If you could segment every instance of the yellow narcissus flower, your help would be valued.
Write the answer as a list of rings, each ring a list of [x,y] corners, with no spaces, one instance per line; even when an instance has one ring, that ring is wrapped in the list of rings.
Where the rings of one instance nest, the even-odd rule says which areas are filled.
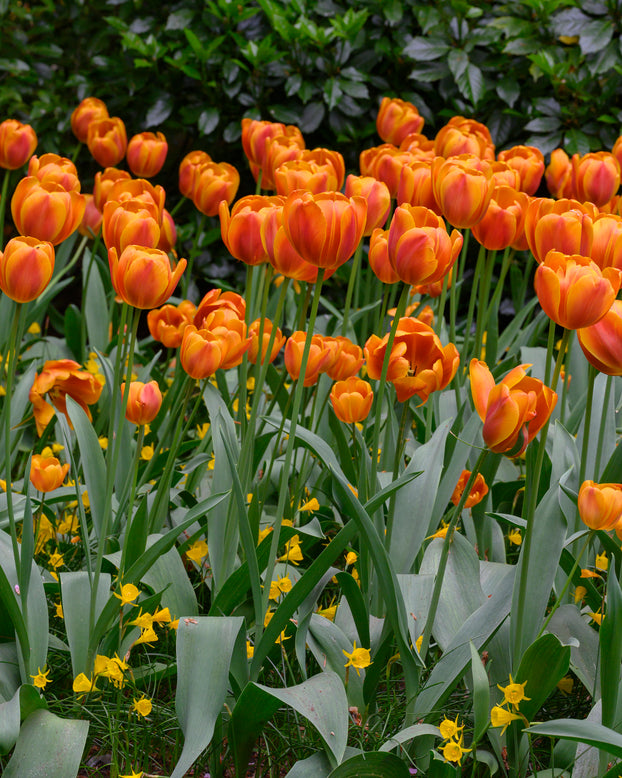
[[[139,589],[135,585],[131,584],[126,584],[122,586],[120,594],[115,591],[114,596],[121,600],[121,606],[128,604],[132,604],[135,599],[139,596]]]
[[[286,576],[271,582],[270,587],[269,599],[276,600],[282,595],[292,590],[292,580],[287,576]]]
[[[208,544],[203,540],[198,540],[190,546],[186,552],[186,557],[197,564],[200,564],[203,559],[208,556]]]
[[[300,505],[298,510],[301,512],[315,512],[319,510],[320,506],[319,502],[317,498],[313,498]]]
[[[302,553],[299,543],[300,543],[299,536],[296,534],[285,543],[285,553],[277,561],[283,561],[290,562],[295,565],[304,559]]]
[[[123,775],[119,775],[118,778],[143,778],[144,774],[142,771],[136,772],[138,773],[133,772],[129,774]]]
[[[33,684],[36,688],[45,689],[45,686],[51,681],[48,677],[50,670],[46,670],[44,665],[44,669],[38,668],[37,674],[29,676],[33,679]]]
[[[511,544],[515,545],[520,546],[522,542],[522,535],[519,529],[512,529],[508,534],[508,539]]]
[[[133,702],[133,711],[143,718],[148,716],[152,710],[152,700],[144,695],[138,700],[134,699]]]
[[[605,552],[601,554],[596,555],[595,566],[596,570],[605,571],[608,569],[608,560],[607,556]]]
[[[531,698],[525,696],[525,688],[527,681],[520,683],[514,682],[511,675],[509,677],[510,683],[504,687],[498,684],[498,689],[504,693],[504,701],[502,704],[508,704],[513,706],[517,711],[519,703],[525,700],[530,700]]]
[[[356,640],[353,644],[353,650],[350,654],[346,650],[341,650],[348,660],[345,665],[346,668],[350,666],[354,667],[358,675],[360,675],[360,669],[364,669],[372,664],[370,652],[368,649],[360,647],[356,648]]]
[[[72,685],[73,691],[79,694],[84,694],[93,691],[97,691],[97,688],[95,684],[95,679],[87,677],[84,673],[80,673],[74,680]]]
[[[494,706],[491,711],[491,725],[494,727],[503,727],[501,734],[502,736],[511,722],[517,720],[522,720],[522,717],[511,712],[499,706]]]
[[[471,751],[471,749],[467,749],[463,747],[463,736],[461,735],[459,740],[451,740],[440,749],[445,760],[449,762],[456,762],[459,766],[463,755]]]
[[[439,726],[440,731],[443,739],[456,739],[460,733],[464,729],[464,725],[458,725],[458,716],[455,720],[451,720],[445,717]]]

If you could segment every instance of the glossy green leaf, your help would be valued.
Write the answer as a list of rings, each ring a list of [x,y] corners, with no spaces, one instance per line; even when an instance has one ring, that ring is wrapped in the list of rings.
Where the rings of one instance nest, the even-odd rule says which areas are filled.
[[[525,700],[520,703],[520,710],[530,722],[534,718],[548,697],[555,689],[558,682],[568,673],[570,658],[570,647],[562,645],[557,637],[551,634],[544,634],[528,647],[524,654],[514,679],[516,683],[526,683],[525,693],[529,700]]]
[[[605,615],[602,621],[599,632],[600,658],[600,682],[602,706],[602,716],[601,721],[604,726],[613,727],[617,722],[617,712],[620,678],[620,666],[622,659],[622,591],[614,569],[608,574]]]
[[[545,722],[534,724],[523,731],[542,736],[559,738],[587,744],[622,759],[622,735],[614,730],[599,724],[584,720],[572,719],[556,719]]]
[[[378,751],[384,752],[391,751],[398,746],[411,741],[419,737],[426,736],[430,737],[441,738],[440,728],[429,724],[415,724],[400,731],[394,735],[381,746]]]
[[[345,761],[329,774],[328,778],[409,778],[410,773],[405,761],[390,753],[380,752],[371,752],[355,756]]]
[[[88,275],[85,297],[84,314],[89,346],[102,352],[106,350],[109,341],[108,326],[109,321],[107,301],[103,282],[96,263],[88,254],[83,258],[84,276]]]
[[[91,584],[88,573],[84,571],[60,572],[60,584],[65,628],[71,654],[72,670],[74,679],[79,673],[84,673],[88,676],[92,672],[88,662],[89,646],[91,637],[90,628]],[[110,598],[111,575],[107,573],[102,573],[99,578],[98,588],[95,603],[94,624]],[[116,600],[118,610],[119,600]]]
[[[473,739],[476,743],[488,728],[489,722],[490,700],[490,694],[489,679],[480,655],[471,641],[470,645],[471,653],[471,665],[474,725],[473,732]]]

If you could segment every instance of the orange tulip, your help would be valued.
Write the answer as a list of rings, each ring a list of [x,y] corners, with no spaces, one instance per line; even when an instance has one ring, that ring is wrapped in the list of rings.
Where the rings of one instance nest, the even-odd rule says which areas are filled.
[[[0,125],[0,167],[10,170],[15,170],[21,167],[30,159],[37,145],[38,141],[35,131],[30,125],[24,124],[14,119],[6,119]]]
[[[210,155],[206,152],[200,150],[196,150],[187,154],[183,159],[179,167],[179,189],[181,194],[187,198],[192,198],[196,184],[196,180],[201,169],[204,165],[213,161]]]
[[[467,509],[472,507],[480,503],[488,493],[489,489],[482,474],[478,473],[474,483],[465,502],[463,507]],[[471,475],[471,471],[467,470],[463,470],[450,499],[453,504],[457,506],[461,500],[464,490]]]
[[[500,186],[495,189],[487,210],[482,220],[472,227],[473,235],[479,243],[489,250],[501,250],[513,245],[523,238],[524,230],[525,215],[528,203],[528,195],[506,186]]]
[[[166,194],[162,186],[158,185],[155,186],[145,179],[139,179],[123,178],[115,180],[106,193],[106,202],[121,204],[129,200],[137,200],[142,202],[144,207],[150,211],[159,224],[161,224]]]
[[[328,191],[336,191],[338,187],[338,181],[332,166],[327,164],[321,165],[314,161],[301,158],[284,162],[274,170],[275,187],[278,195],[285,196],[298,189],[304,189],[315,194]]]
[[[108,249],[108,254],[112,283],[116,293],[129,305],[142,309],[152,309],[160,306],[170,297],[178,283],[187,263],[185,259],[180,260],[174,271],[171,271],[170,261],[166,253],[154,248],[128,245],[119,256],[115,247]]]
[[[231,316],[243,320],[245,319],[246,304],[244,299],[238,294],[234,292],[222,292],[221,289],[215,288],[206,293],[199,304],[193,322],[198,329],[204,328],[203,323],[211,313],[219,309],[223,309],[229,312]]]
[[[104,102],[95,97],[87,97],[75,108],[71,116],[71,125],[72,131],[78,140],[82,143],[87,143],[88,129],[91,122],[97,119],[104,119],[109,117],[108,111]]]
[[[130,381],[128,397],[125,415],[126,419],[137,426],[143,426],[152,422],[158,414],[162,404],[162,395],[158,385],[157,381],[153,380],[145,384],[140,381]],[[125,392],[125,383],[121,383],[121,395],[123,396]]]
[[[73,191],[80,192],[81,186],[75,165],[70,159],[52,153],[48,153],[39,157],[35,156],[31,157],[28,168],[28,176],[35,176],[39,181],[44,182],[49,181],[58,184],[66,191]]]
[[[132,137],[128,145],[126,154],[128,165],[133,174],[140,178],[151,178],[159,173],[166,159],[168,148],[166,139],[163,133],[143,132]]]
[[[36,375],[29,393],[29,399],[32,403],[38,435],[41,436],[55,414],[55,409],[66,415],[66,395],[71,396],[82,408],[90,419],[92,418],[88,406],[98,402],[104,384],[91,373],[80,369],[80,365],[72,360],[54,360],[45,362],[42,372]],[[46,393],[53,405],[47,402],[45,398]]]
[[[494,189],[504,186],[509,187],[517,191],[520,186],[520,176],[519,172],[506,163],[498,160],[493,160],[490,163],[494,185]]]
[[[387,185],[371,176],[361,176],[349,175],[346,180],[345,189],[346,197],[360,196],[367,200],[367,214],[364,236],[369,236],[377,228],[383,227],[388,217],[391,204],[391,198]]]
[[[342,155],[337,151],[321,147],[319,147],[309,150],[304,148],[301,153],[300,159],[317,164],[321,167],[327,167],[332,169],[337,181],[336,189],[341,191],[345,177],[345,161]]]
[[[573,177],[571,160],[563,149],[557,148],[551,154],[549,165],[545,168],[545,178],[548,190],[555,199],[569,198],[576,198]]]
[[[603,213],[598,215],[593,223],[593,241],[590,256],[593,261],[602,269],[606,267],[616,267],[622,270],[622,217],[616,214]]]
[[[616,268],[605,268],[602,272],[598,266],[587,257],[579,255],[566,255],[552,249],[536,270],[534,286],[541,305],[548,316],[559,325],[568,329],[576,329],[590,326],[600,320],[610,310],[622,283],[622,271]]]
[[[0,252],[0,287],[5,294],[16,302],[23,303],[36,299],[46,288],[51,278],[54,269],[55,259],[55,253],[52,244],[48,242],[43,242],[31,237],[18,236],[7,243],[4,252]]]
[[[394,384],[398,401],[403,402],[417,394],[423,405],[432,392],[445,388],[453,378],[457,370],[460,358],[454,344],[450,343],[444,347],[433,329],[419,319],[403,317],[399,321],[388,365],[387,379]],[[372,379],[380,380],[382,372],[382,368],[389,337],[388,332],[382,339],[375,335],[369,336],[364,349],[368,374]]]
[[[441,211],[434,195],[432,184],[431,159],[416,159],[404,166],[401,171],[396,197],[398,205],[409,205],[426,207],[440,216]]]
[[[227,163],[218,163],[210,162],[202,166],[198,172],[192,197],[195,207],[202,213],[208,216],[214,216],[218,214],[220,202],[224,200],[229,204],[234,200],[240,181],[239,174],[235,167]]]
[[[248,352],[248,359],[253,365],[260,361],[262,365],[265,361],[271,335],[273,328],[273,323],[268,319],[264,317],[263,324],[263,328],[261,346],[260,350],[259,339],[261,324],[261,319],[256,319],[249,327],[248,333],[251,338],[251,342]],[[286,338],[277,326],[271,352],[268,358],[268,362],[272,363],[285,343]]]
[[[531,196],[538,190],[545,168],[544,157],[541,151],[533,146],[525,146],[519,145],[503,151],[499,152],[497,159],[504,162],[519,172],[520,180],[520,190]]]
[[[321,335],[313,335],[304,377],[304,386],[307,387],[316,384],[320,374],[334,359],[334,352],[325,344]],[[290,377],[295,380],[299,379],[306,337],[306,332],[298,331],[292,334],[286,343],[284,355],[284,363]]]
[[[360,168],[362,176],[371,176],[385,183],[388,188],[392,198],[397,196],[402,168],[418,159],[418,156],[408,151],[399,149],[391,144],[383,144],[383,145],[365,150],[360,155]]]
[[[572,171],[576,198],[580,201],[589,201],[598,206],[605,205],[618,191],[620,184],[620,164],[612,153],[604,151],[589,153],[581,157],[576,153],[572,158]]]
[[[101,230],[103,215],[97,208],[95,204],[93,195],[89,194],[84,194],[85,202],[85,211],[81,222],[78,228],[78,232],[85,237],[91,238],[98,235]]]
[[[196,306],[189,301],[184,301],[178,306],[167,304],[160,308],[149,311],[147,321],[150,334],[156,340],[168,348],[176,348],[180,346],[185,328],[193,322],[193,318],[196,312]]]
[[[373,400],[373,391],[371,385],[366,381],[355,376],[338,381],[333,385],[330,396],[333,409],[338,419],[344,423],[351,424],[364,421],[369,414]]]
[[[483,438],[487,448],[496,453],[504,453],[512,457],[521,454],[547,421],[557,402],[557,394],[538,379],[527,376],[526,370],[530,365],[525,364],[517,366],[506,375],[499,384],[495,385],[491,372],[485,362],[473,359],[470,364],[471,390],[476,411],[484,423]]]
[[[262,171],[261,190],[272,190],[276,189],[275,172],[280,166],[286,162],[299,159],[304,151],[304,144],[299,133],[295,132],[293,134],[279,135],[270,139],[266,146]],[[258,178],[259,168],[251,163],[251,169],[256,179]]]
[[[452,267],[462,247],[463,241],[462,235],[455,229],[449,236],[443,219],[427,208],[417,206],[403,205],[396,208],[389,231],[388,242],[388,254],[390,263],[401,280],[410,285],[436,282],[442,279]]]
[[[125,156],[127,147],[127,137],[124,122],[118,117],[93,119],[88,126],[87,143],[90,153],[103,168],[116,166]]]
[[[192,378],[201,380],[213,375],[222,364],[223,354],[226,350],[226,344],[223,344],[217,335],[204,329],[198,329],[191,323],[184,330],[179,355],[183,369]]]
[[[283,207],[283,226],[286,234],[295,249],[305,260],[318,267],[325,268],[335,268],[346,262],[353,254],[362,238],[366,222],[367,204],[363,198],[357,197],[348,198],[339,192],[330,192],[314,195],[308,192],[296,191],[288,197]]]
[[[14,223],[20,233],[34,237],[42,241],[48,241],[57,246],[76,230],[82,220],[85,208],[85,201],[83,196],[75,191],[67,192],[58,184],[51,182],[40,182],[35,176],[28,176],[19,182],[14,192],[11,203],[11,209]]]
[[[34,453],[31,459],[30,480],[37,490],[41,492],[46,493],[53,491],[61,486],[70,468],[69,464],[61,465],[58,459],[52,456],[48,457]]]
[[[577,334],[580,346],[588,362],[601,372],[613,376],[622,376],[622,301],[615,300],[610,309],[597,323],[585,328],[578,329]]]
[[[151,248],[156,248],[160,240],[160,229],[155,208],[146,208],[144,202],[139,200],[127,200],[120,203],[113,201],[106,202],[103,214],[103,238],[106,248],[115,248],[119,255],[129,246],[133,245]]]
[[[580,518],[586,526],[593,530],[600,530],[609,531],[616,528],[617,524],[622,520],[622,484],[614,483],[596,483],[590,480],[586,480],[581,485],[578,496],[578,506]]]
[[[220,203],[219,213],[222,239],[232,256],[250,266],[261,264],[268,260],[268,255],[262,241],[262,224],[273,209],[282,209],[284,198],[277,196],[270,197],[258,195],[250,195],[237,201],[230,213],[228,204],[224,201]]]
[[[596,209],[588,204],[581,204],[574,200],[561,199],[556,201],[549,198],[535,198],[528,204],[525,214],[525,236],[530,249],[538,263],[543,262],[548,252],[553,249],[569,254],[580,254],[584,256],[590,256],[593,240],[593,222],[598,213]]]
[[[389,230],[383,230],[379,228],[374,230],[370,238],[368,260],[371,268],[374,273],[382,283],[389,284],[395,284],[401,279],[393,267],[389,259],[388,246],[388,242]]]
[[[269,171],[267,163],[268,149],[272,142],[281,143],[282,138],[290,139],[301,149],[305,149],[305,143],[301,132],[297,127],[266,121],[261,121],[244,118],[242,122],[242,134],[241,139],[244,152],[249,161],[252,173],[257,182],[259,173],[262,172],[261,188],[266,189],[274,189],[274,181],[270,179],[270,173],[274,171],[273,165]]]
[[[262,221],[261,228],[261,240],[269,261],[277,272],[291,279],[313,283],[317,280],[318,267],[305,260],[296,250],[288,239],[283,226],[283,209],[278,207],[268,211]],[[332,274],[333,270],[326,270],[324,278],[326,279]]]
[[[435,154],[445,158],[453,157],[465,154],[474,155],[482,159],[493,160],[495,155],[495,148],[489,131],[486,126],[476,121],[459,116],[454,116],[437,134],[434,142]]]
[[[432,184],[434,196],[443,214],[452,226],[459,228],[470,228],[482,219],[488,207],[494,187],[490,164],[472,155],[460,155],[446,160],[438,157],[432,162]]]
[[[324,336],[324,345],[334,348],[335,359],[332,364],[328,365],[324,370],[331,379],[335,381],[342,381],[352,376],[356,375],[363,365],[364,360],[363,351],[361,347],[351,342],[350,339],[344,336],[330,337]]]
[[[110,167],[96,173],[94,179],[93,195],[95,204],[102,213],[105,204],[108,198],[108,195],[117,181],[126,180],[132,180],[129,172]]]
[[[418,110],[413,104],[397,98],[384,97],[381,102],[376,121],[378,134],[384,142],[391,143],[398,147],[407,135],[414,133],[420,133],[424,124],[424,118],[420,115]]]
[[[163,209],[162,213],[162,217],[160,225],[160,239],[156,247],[157,248],[168,253],[174,250],[177,239],[177,233],[175,223],[171,214],[167,209]]]
[[[247,329],[244,321],[234,316],[226,308],[221,308],[212,312],[204,318],[202,327],[218,338],[221,344],[221,361],[220,368],[227,369],[238,366],[242,361],[244,355],[251,346],[251,338],[247,336]]]

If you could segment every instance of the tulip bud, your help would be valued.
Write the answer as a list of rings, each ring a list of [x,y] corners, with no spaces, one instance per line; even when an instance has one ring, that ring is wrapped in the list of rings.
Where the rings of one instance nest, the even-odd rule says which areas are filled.
[[[179,353],[180,361],[185,372],[192,378],[202,380],[214,374],[221,366],[226,346],[217,335],[203,329],[198,329],[193,325],[188,325],[184,331]]]
[[[459,116],[455,116],[437,133],[434,143],[435,155],[447,158],[454,157],[465,154],[474,155],[482,159],[494,160],[495,148],[489,131],[485,125],[476,121]]]
[[[395,98],[384,97],[381,102],[376,121],[378,134],[384,142],[390,143],[399,146],[406,136],[412,133],[420,133],[424,124],[424,120],[415,106],[411,103]]]
[[[622,375],[622,301],[616,299],[610,309],[598,322],[588,327],[576,330],[580,346],[588,362],[599,371],[607,375],[616,376]]]
[[[100,211],[103,212],[104,206],[113,187],[117,182],[123,180],[128,181],[132,179],[128,172],[113,167],[109,167],[102,171],[95,173],[93,193],[95,204]]]
[[[334,381],[342,381],[352,376],[356,375],[363,365],[364,357],[362,348],[344,336],[330,337],[324,336],[324,344],[330,346],[333,344],[335,349],[335,358],[333,362],[330,366],[326,367],[324,372]]]
[[[156,248],[169,253],[174,249],[177,239],[177,232],[174,220],[171,214],[167,209],[163,209],[160,227],[160,238]]]
[[[150,334],[156,340],[168,348],[178,348],[181,344],[185,328],[192,323],[197,308],[189,301],[184,301],[178,306],[167,304],[160,308],[149,311],[147,321]]]
[[[397,193],[397,205],[409,205],[426,207],[440,216],[441,212],[434,196],[432,181],[431,160],[423,159],[417,159],[404,166],[401,171]]]
[[[8,119],[0,123],[0,167],[9,170],[16,170],[26,163],[33,154],[38,142],[35,131],[31,126],[12,119]]]
[[[544,158],[541,151],[535,147],[531,146],[516,146],[498,153],[498,160],[503,161],[519,173],[520,181],[520,190],[531,196],[538,190],[545,169]]]
[[[608,214],[604,213],[598,215],[593,224],[593,240],[590,258],[602,269],[606,267],[616,267],[622,270],[622,217],[616,214]]]
[[[555,199],[572,198],[576,198],[572,170],[572,165],[570,159],[564,149],[558,148],[551,153],[550,161],[545,171],[545,178],[548,190]]]
[[[361,196],[367,201],[367,213],[364,236],[370,236],[375,229],[383,227],[388,217],[391,205],[391,198],[387,185],[371,176],[359,176],[349,175],[346,180],[345,191],[346,197]]]
[[[330,398],[335,414],[340,421],[350,424],[364,421],[369,414],[373,400],[373,391],[371,385],[366,381],[355,376],[351,376],[345,380],[337,381],[333,386],[330,394]]]
[[[53,491],[61,486],[70,468],[69,464],[61,465],[58,459],[52,456],[48,457],[41,455],[33,454],[31,459],[30,480],[38,491],[45,493]]]
[[[90,238],[97,236],[101,230],[103,216],[95,204],[93,195],[89,194],[84,194],[85,202],[85,211],[81,222],[78,228],[78,232],[85,237]]]
[[[179,188],[180,192],[184,197],[191,198],[193,194],[196,183],[196,179],[201,168],[206,164],[212,162],[212,159],[208,153],[200,150],[195,150],[186,155],[180,164],[179,171]]]
[[[272,142],[281,137],[291,138],[302,149],[306,148],[300,129],[294,126],[286,126],[280,123],[265,121],[252,120],[245,117],[242,121],[242,132],[241,139],[244,152],[249,161],[254,178],[258,180],[259,173],[262,172],[261,188],[266,189],[274,189],[274,182],[267,180],[267,164],[268,148]]]
[[[273,328],[273,323],[268,319],[264,319],[262,336],[261,349],[259,343],[259,338],[261,326],[261,319],[256,319],[249,327],[248,333],[251,338],[251,342],[248,352],[248,360],[253,364],[257,364],[258,361],[265,362],[268,347]],[[277,326],[271,351],[267,362],[272,363],[285,343],[286,338],[281,331]]]
[[[88,129],[90,124],[95,120],[104,119],[109,117],[108,111],[104,102],[95,97],[88,97],[83,100],[74,110],[71,116],[71,125],[72,131],[78,140],[82,143],[86,143],[88,135]]]
[[[14,223],[21,234],[32,236],[42,241],[48,241],[57,246],[77,229],[82,219],[85,208],[85,201],[82,195],[75,191],[67,192],[58,184],[51,182],[40,182],[34,175],[22,179],[15,189],[11,203],[11,209]]]
[[[488,207],[494,188],[491,168],[488,163],[472,155],[464,155],[450,158],[446,160],[438,157],[432,162],[432,184],[434,196],[443,214],[452,226],[459,228],[470,228],[482,219]]]
[[[285,162],[275,169],[274,176],[277,194],[285,197],[297,189],[305,190],[316,194],[321,192],[336,191],[338,182],[332,166],[328,165],[320,165],[313,161],[301,158]]]
[[[31,237],[18,236],[8,242],[3,253],[0,253],[0,287],[5,294],[16,302],[23,303],[34,300],[44,291],[50,280],[54,269],[55,253],[52,244],[48,242],[43,242]]]
[[[593,222],[598,213],[594,206],[587,203],[582,204],[574,200],[561,199],[556,201],[548,198],[535,198],[528,204],[525,214],[525,235],[530,249],[538,263],[542,262],[552,248],[567,254],[580,254],[584,256],[590,256],[593,240]]]
[[[125,156],[127,147],[127,138],[125,126],[122,120],[117,117],[112,117],[92,120],[88,126],[87,143],[90,153],[103,168],[116,166]]]
[[[278,206],[270,209],[266,213],[262,212],[261,233],[261,240],[269,261],[277,272],[288,278],[309,283],[316,283],[318,272],[318,267],[305,260],[296,250],[288,239],[283,226],[283,208]],[[333,271],[327,270],[323,278],[327,279]]]
[[[583,482],[579,490],[578,501],[578,508],[580,517],[584,524],[591,529],[608,531],[614,529],[622,519],[622,484],[612,483],[605,483],[599,484],[589,480]]]
[[[41,182],[45,182],[49,181],[58,184],[67,192],[72,191],[80,192],[81,186],[75,165],[70,159],[52,153],[48,153],[39,157],[35,156],[31,157],[28,168],[28,176],[34,176]]]
[[[220,202],[224,200],[229,204],[234,200],[240,181],[239,174],[235,167],[227,163],[216,163],[210,162],[202,166],[195,181],[195,186],[192,196],[193,203],[200,212],[208,216],[214,216],[218,214]]]
[[[107,249],[114,247],[120,255],[128,246],[133,245],[151,248],[157,248],[160,238],[160,229],[154,209],[147,209],[142,201],[132,199],[119,203],[112,200],[105,203],[103,215],[103,239]]]
[[[389,259],[388,246],[388,242],[389,230],[383,230],[379,228],[372,232],[369,245],[368,260],[371,268],[374,273],[381,282],[387,284],[396,284],[400,279]]]
[[[304,379],[304,387],[313,386],[317,381],[320,374],[334,358],[333,352],[324,342],[321,335],[313,335],[311,341]],[[290,377],[295,380],[299,378],[302,365],[302,358],[307,334],[303,331],[297,331],[292,334],[286,343],[284,357],[285,366]]]
[[[159,412],[162,402],[162,395],[157,382],[153,380],[146,384],[139,381],[132,381],[129,387],[129,391],[125,415],[126,419],[137,426],[143,426],[152,422]],[[125,383],[121,383],[121,395],[123,396],[125,392]]]
[[[400,180],[401,172],[404,167],[416,161],[418,156],[408,151],[399,149],[390,144],[384,144],[380,146],[365,150],[361,153],[359,159],[360,168],[362,176],[371,176],[385,183],[388,188],[392,198],[397,196]]]
[[[129,305],[142,309],[152,309],[160,306],[170,297],[178,283],[187,264],[185,259],[180,260],[173,272],[171,269],[170,262],[166,253],[157,249],[130,245],[118,256],[117,250],[113,247],[108,250],[108,254],[112,283],[116,293]]]
[[[246,304],[244,298],[235,292],[222,292],[221,289],[216,288],[207,292],[200,302],[195,315],[193,323],[200,329],[204,327],[204,323],[212,312],[222,309],[228,311],[232,317],[245,320]]]
[[[495,189],[483,219],[472,227],[473,234],[477,241],[487,249],[496,251],[504,249],[517,243],[524,236],[524,229],[525,215],[528,203],[528,198],[526,194],[506,186],[500,186]]]
[[[248,265],[253,266],[266,262],[268,258],[261,236],[261,227],[271,210],[282,208],[284,197],[270,197],[258,195],[250,195],[237,201],[230,213],[228,202],[221,202],[219,211],[222,239],[232,256]]]
[[[169,147],[163,133],[143,132],[132,137],[128,144],[126,156],[129,167],[133,174],[140,178],[151,178],[159,173],[165,161]]]
[[[620,184],[620,166],[614,155],[607,151],[593,152],[580,157],[573,154],[572,163],[572,169],[576,196],[579,201],[589,201],[598,206],[605,205],[618,191]]]

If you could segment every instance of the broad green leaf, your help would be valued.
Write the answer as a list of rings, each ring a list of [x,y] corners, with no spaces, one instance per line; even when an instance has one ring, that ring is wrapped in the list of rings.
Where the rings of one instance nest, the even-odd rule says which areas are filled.
[[[91,636],[90,631],[91,582],[88,573],[84,571],[60,572],[60,584],[65,628],[70,649],[73,675],[74,679],[80,673],[90,674],[92,669],[88,664],[89,645]],[[109,573],[102,573],[99,578],[98,589],[95,601],[94,624],[110,598],[111,577]],[[116,600],[118,610],[118,600]]]
[[[411,741],[416,738],[424,736],[441,737],[440,729],[436,726],[425,724],[415,724],[400,731],[395,734],[380,747],[378,751],[385,752],[391,751],[398,746]]]
[[[600,463],[601,470],[617,448],[618,438],[616,434],[616,424],[615,391],[610,391],[606,408],[605,404],[605,394],[608,383],[613,381],[612,377],[599,373],[595,379],[592,406],[592,411],[590,419],[588,449],[585,465],[585,478],[600,481],[599,474],[595,473],[595,464],[598,456]],[[582,451],[586,417],[584,417],[576,442],[578,451]],[[602,424],[605,433],[601,438],[599,434]]]
[[[23,430],[20,425],[27,411],[31,413],[29,393],[33,383],[36,371],[36,366],[33,362],[19,379],[13,390],[11,401],[11,445],[14,446],[15,440],[23,434]],[[14,457],[17,453],[16,451],[12,456]]]
[[[474,726],[473,739],[477,743],[488,727],[489,722],[490,700],[490,692],[488,676],[483,664],[479,653],[471,641],[470,645],[471,653],[471,662]]]
[[[620,664],[622,660],[622,593],[619,582],[614,569],[608,574],[605,613],[599,632],[600,656],[600,682],[602,705],[602,725],[607,726],[613,726],[617,723],[616,718],[620,679]]]
[[[525,700],[520,703],[520,711],[529,721],[533,719],[551,693],[555,690],[557,684],[568,671],[570,659],[570,647],[562,645],[557,637],[551,634],[544,634],[528,647],[523,656],[519,667],[514,678],[515,683],[526,683],[525,693],[529,700]]]
[[[587,744],[622,759],[622,735],[610,728],[586,720],[570,719],[555,719],[550,721],[536,724],[531,726],[523,731],[533,734],[548,737],[554,737]]]
[[[588,623],[574,604],[561,605],[553,615],[547,627],[547,631],[557,636],[561,643],[565,645],[570,645],[570,667],[588,691],[596,688],[597,671],[599,659],[599,645],[598,634]]]
[[[392,754],[384,752],[371,752],[352,757],[344,762],[329,774],[328,778],[409,778],[410,773],[405,761]]]
[[[211,741],[217,719],[222,710],[229,684],[229,672],[232,655],[238,634],[243,627],[243,619],[236,617],[199,617],[191,619],[181,619],[177,633],[177,671],[176,712],[184,737],[184,746],[171,778],[182,778]]]
[[[87,276],[84,311],[89,346],[102,352],[107,348],[109,340],[108,330],[109,316],[105,290],[97,264],[91,256],[87,263],[85,256],[82,267],[86,268],[84,275]]]
[[[19,734],[20,726],[20,690],[18,689],[10,700],[0,704],[0,754],[6,754],[12,749],[16,742]]]
[[[332,769],[329,759],[324,752],[317,752],[306,759],[298,760],[287,774],[286,778],[327,778]],[[346,747],[344,757],[347,759],[362,753],[359,748]]]
[[[0,642],[0,702],[5,702],[11,699],[21,684],[16,642]],[[3,591],[0,587],[0,602],[2,602]],[[0,567],[0,583],[2,579],[2,571]]]
[[[86,720],[63,719],[45,710],[36,710],[27,717],[23,724],[12,756],[3,773],[3,778],[69,778],[73,778],[77,775],[86,742],[89,724]]]
[[[302,715],[317,729],[323,740],[334,765],[342,760],[346,746],[348,726],[348,705],[342,680],[332,672],[323,672],[295,686],[284,688],[273,688],[253,683],[247,685],[239,698],[232,714],[230,729],[230,736],[234,753],[237,774],[241,775],[245,773],[254,744],[264,725],[282,705],[288,705]]]
[[[65,309],[64,322],[64,331],[65,341],[72,353],[73,358],[82,364],[84,358],[81,335],[82,329],[82,315],[79,308],[75,304],[71,304]]]
[[[195,593],[177,549],[172,548],[158,556],[141,580],[156,593],[162,591],[161,607],[168,607],[173,618],[184,616],[194,616],[198,614],[198,607]],[[152,545],[163,536],[157,535],[149,536],[147,547]]]

